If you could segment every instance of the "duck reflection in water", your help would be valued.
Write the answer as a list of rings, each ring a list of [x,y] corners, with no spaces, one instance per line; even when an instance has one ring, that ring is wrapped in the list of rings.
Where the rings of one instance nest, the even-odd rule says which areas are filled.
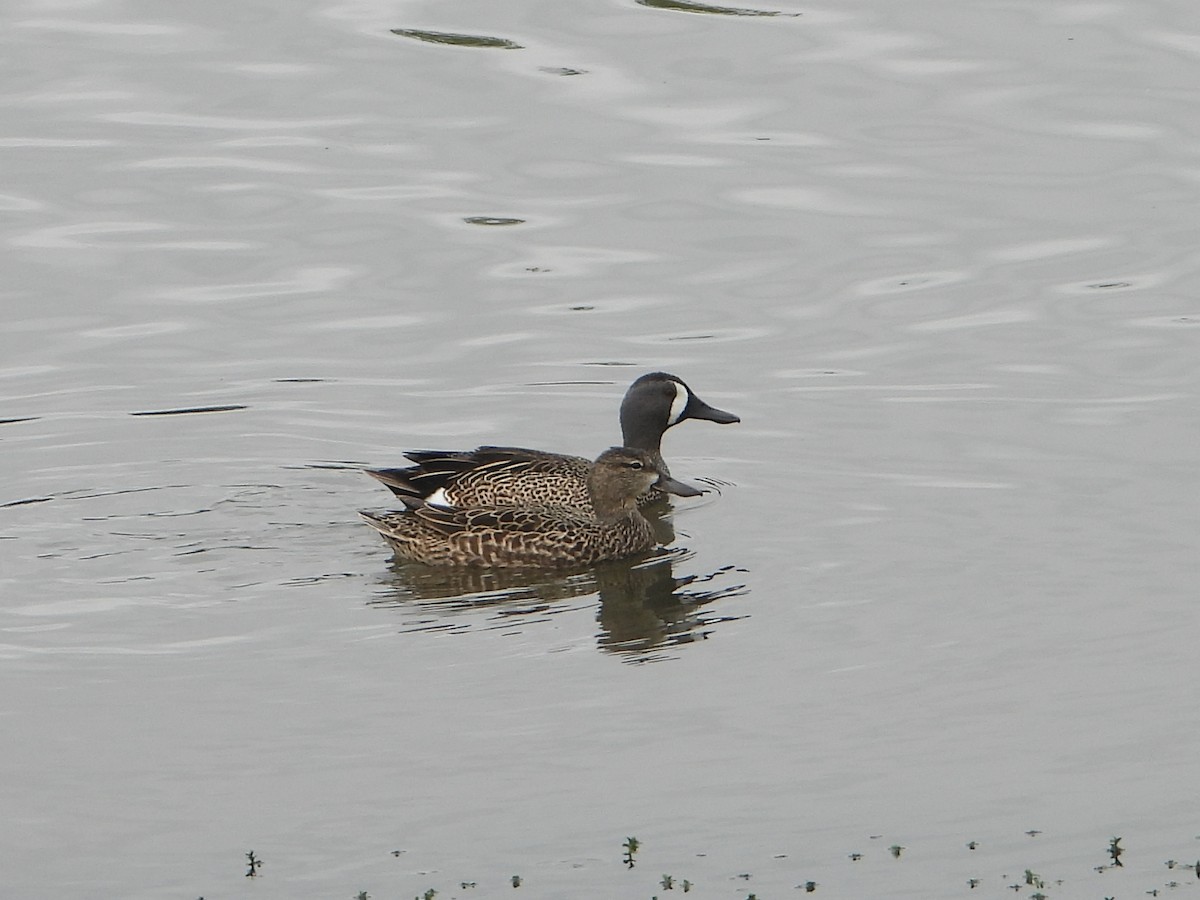
[[[747,570],[728,565],[704,575],[676,575],[675,569],[693,558],[688,550],[675,548],[640,558],[604,562],[583,571],[562,572],[534,569],[496,569],[432,566],[394,561],[386,581],[386,594],[368,605],[415,614],[403,631],[464,632],[483,629],[533,628],[592,605],[592,598],[598,595],[598,648],[637,661],[648,661],[672,647],[708,638],[714,626],[740,617],[721,615],[708,607],[716,600],[747,593],[739,578]],[[583,604],[570,601],[587,598]]]

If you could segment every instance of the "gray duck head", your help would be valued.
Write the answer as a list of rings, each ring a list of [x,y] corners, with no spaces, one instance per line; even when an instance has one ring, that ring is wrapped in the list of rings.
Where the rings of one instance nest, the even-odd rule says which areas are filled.
[[[713,407],[701,399],[679,377],[661,372],[654,372],[642,376],[635,380],[626,393],[620,408],[620,422],[625,446],[659,452],[663,433],[669,428],[687,419],[700,419],[722,424],[741,422],[737,415]]]
[[[686,419],[700,419],[722,424],[740,423],[740,416],[713,407],[701,399],[679,377],[663,372],[654,372],[642,376],[635,380],[626,393],[620,408],[620,419],[625,446],[650,451],[661,470],[662,476],[657,486],[667,492],[682,496],[699,496],[702,491],[672,478],[661,456],[661,439],[667,429]]]

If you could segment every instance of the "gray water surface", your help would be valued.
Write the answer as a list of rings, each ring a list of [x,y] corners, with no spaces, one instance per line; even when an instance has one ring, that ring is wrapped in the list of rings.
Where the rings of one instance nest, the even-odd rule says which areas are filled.
[[[0,785],[0,895],[55,898],[272,897],[663,897],[666,873],[699,898],[843,897],[1058,897],[1190,895],[1200,888],[1195,697],[1198,572],[1200,19],[1191,3],[882,2],[734,5],[681,2],[151,2],[22,0],[0,10],[0,240],[4,254],[0,343]],[[672,371],[742,424],[683,423],[664,442],[673,473],[710,490],[674,509],[675,542],[650,561],[559,578],[457,580],[401,567],[354,512],[391,499],[357,467],[398,464],[403,448],[519,444],[592,456],[619,439],[616,406],[632,378],[651,370]],[[621,862],[626,838],[639,838],[633,869]]]

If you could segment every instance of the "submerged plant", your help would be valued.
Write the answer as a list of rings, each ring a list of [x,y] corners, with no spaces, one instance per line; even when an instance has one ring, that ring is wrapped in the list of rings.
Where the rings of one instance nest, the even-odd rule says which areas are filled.
[[[259,868],[263,865],[263,861],[255,856],[255,852],[252,850],[245,855],[248,861],[248,870],[245,874],[246,877],[257,877]]]
[[[1123,867],[1123,863],[1119,860],[1124,851],[1124,848],[1120,847],[1119,842],[1123,839],[1120,837],[1115,837],[1110,840],[1107,851],[1111,859],[1113,865],[1117,867]]]

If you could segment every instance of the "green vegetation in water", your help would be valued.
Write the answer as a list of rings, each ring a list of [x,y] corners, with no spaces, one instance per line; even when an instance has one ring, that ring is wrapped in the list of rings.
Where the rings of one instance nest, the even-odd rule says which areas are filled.
[[[674,890],[677,886],[685,893],[690,892],[694,885],[689,879],[683,879],[678,881],[672,876],[668,874],[664,874],[660,881],[660,886],[665,890]]]
[[[1108,850],[1109,855],[1113,866],[1120,867],[1124,865],[1120,860],[1120,856],[1124,853],[1124,848],[1120,847],[1121,837],[1115,837],[1110,839]]]
[[[262,859],[257,858],[255,852],[252,850],[245,854],[248,862],[248,869],[244,876],[249,877],[258,877],[258,870],[262,867],[263,863]]]
[[[522,45],[506,39],[488,36],[414,29],[395,28],[390,30],[393,34],[435,44],[483,48],[512,49],[523,49]]]
[[[1177,867],[1192,869],[1195,873],[1196,877],[1200,880],[1200,860],[1198,860],[1194,863],[1180,863],[1173,859],[1168,859],[1164,863],[1168,869],[1174,869]]]
[[[635,864],[635,857],[641,844],[636,837],[628,837],[622,846],[624,850],[623,863],[630,869],[634,868]]]
[[[1000,874],[1005,869],[999,869],[989,876],[979,872],[965,880],[965,886],[971,891],[1003,888],[1005,894],[1026,897],[1030,900],[1057,900],[1067,880],[1045,877],[1030,866],[1006,867],[1009,874]],[[758,900],[757,890],[743,894],[751,880],[763,885],[769,896],[774,888],[787,887],[794,896],[797,892],[816,893],[818,888],[831,886],[838,891],[837,876],[831,871],[821,884],[814,880],[796,880],[796,873],[778,867],[792,867],[788,854],[775,854],[768,859],[775,871],[765,874],[752,869],[729,869],[722,863],[719,876],[743,883],[733,894],[741,900]],[[473,891],[481,884],[485,893],[504,883],[503,878],[515,889],[523,886],[523,877],[519,875],[503,876],[497,873],[494,881],[490,875],[476,880],[459,880],[431,887],[415,895],[408,893],[413,887],[389,890],[391,896],[411,897],[415,900],[437,900],[441,898],[466,897],[460,891]],[[691,892],[695,884],[691,879],[668,873],[661,874],[656,880],[642,881],[643,889],[628,885],[624,879],[650,876],[645,872],[643,876],[621,876],[622,886],[607,893],[611,896],[628,896],[664,900],[666,891]],[[1194,884],[1193,876],[1200,881],[1200,860],[1185,862],[1169,857],[1162,862],[1175,878],[1141,886],[1140,895],[1163,896],[1166,891]],[[1126,865],[1122,836],[1108,839],[1106,848],[1108,859],[1103,865],[1091,865],[1092,872],[1102,875],[1121,867],[1123,878],[1136,877],[1137,872],[1145,870],[1146,860],[1142,858],[1140,871],[1136,860]],[[886,855],[898,859],[907,848],[897,843],[887,845],[884,835],[870,835],[871,840],[878,840],[873,853],[854,852],[842,855],[843,865],[874,857],[876,863]],[[642,841],[630,835],[622,843],[622,865],[629,869],[634,869]],[[989,841],[969,840],[954,843],[959,853],[968,850],[975,865],[986,861],[980,854]],[[258,875],[263,861],[251,850],[245,856],[248,863],[247,877]],[[353,896],[353,900],[371,900],[371,895],[364,889]],[[592,873],[592,877],[612,877],[612,871],[606,868]],[[904,868],[912,875],[911,867],[922,862],[920,853],[915,860],[909,860]],[[698,860],[710,856],[705,851],[695,854]],[[718,877],[716,872],[706,868],[707,877]],[[1036,836],[1042,833],[1032,829],[1025,834]],[[388,851],[397,857],[407,851]],[[765,878],[777,880],[769,885],[761,879]],[[1105,894],[1096,889],[1097,900]],[[1097,840],[1097,849],[1104,844]],[[1130,887],[1122,881],[1120,887]],[[781,883],[780,877],[790,879]],[[1089,863],[1100,862],[1094,858]]]

